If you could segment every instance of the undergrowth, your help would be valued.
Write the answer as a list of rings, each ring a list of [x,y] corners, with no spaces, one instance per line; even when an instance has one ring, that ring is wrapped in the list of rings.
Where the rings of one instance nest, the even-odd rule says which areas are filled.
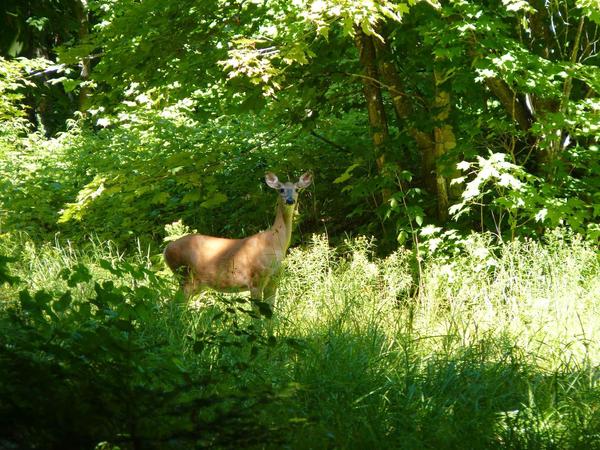
[[[544,243],[524,240],[495,245],[484,235],[471,235],[454,254],[428,254],[419,262],[410,250],[400,249],[383,259],[374,256],[374,242],[361,238],[332,249],[324,236],[315,236],[309,247],[293,249],[286,260],[273,319],[258,318],[245,297],[208,293],[186,305],[159,259],[140,249],[136,255],[122,255],[109,243],[97,243],[84,253],[59,244],[36,247],[24,238],[3,241],[1,253],[16,257],[8,265],[11,275],[22,280],[1,288],[3,333],[1,344],[0,448],[65,448],[75,434],[80,448],[195,448],[199,447],[336,448],[600,448],[600,264],[597,251],[573,235],[551,232]],[[70,424],[76,414],[77,433]]]

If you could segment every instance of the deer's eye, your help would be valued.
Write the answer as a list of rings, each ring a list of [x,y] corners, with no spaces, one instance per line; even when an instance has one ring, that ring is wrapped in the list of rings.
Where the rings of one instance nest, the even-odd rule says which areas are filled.
[[[279,191],[280,193],[284,193],[284,188],[280,188]]]

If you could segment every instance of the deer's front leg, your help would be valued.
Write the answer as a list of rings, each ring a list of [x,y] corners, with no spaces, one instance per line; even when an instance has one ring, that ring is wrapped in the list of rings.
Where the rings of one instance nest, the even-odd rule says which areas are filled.
[[[263,288],[261,287],[255,287],[250,289],[250,295],[252,300],[258,301],[262,301],[263,299]]]
[[[273,275],[269,280],[263,290],[263,297],[264,301],[268,303],[273,309],[274,305],[277,291],[278,283],[277,277]]]
[[[186,270],[181,273],[181,288],[183,292],[185,299],[188,300],[195,295],[200,293],[203,289],[203,286],[202,286],[192,270],[186,268]]]
[[[185,299],[188,300],[195,294],[199,291],[198,287],[194,280],[192,276],[190,276],[182,282],[182,289]]]

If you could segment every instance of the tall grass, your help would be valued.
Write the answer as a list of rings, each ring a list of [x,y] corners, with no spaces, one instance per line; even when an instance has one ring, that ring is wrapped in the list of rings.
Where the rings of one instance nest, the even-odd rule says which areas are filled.
[[[141,324],[148,334],[169,341],[172,354],[189,371],[217,375],[223,382],[212,387],[216,393],[245,392],[250,402],[256,386],[267,386],[273,394],[255,409],[255,419],[263,433],[252,441],[235,436],[226,445],[284,448],[600,448],[600,261],[596,250],[575,236],[555,232],[543,242],[522,240],[494,246],[486,236],[473,235],[455,255],[428,256],[418,272],[413,253],[403,248],[385,258],[374,257],[374,243],[362,237],[334,250],[323,236],[315,236],[310,246],[291,250],[281,277],[275,316],[271,321],[253,319],[236,311],[245,306],[236,299],[211,292],[188,306],[175,298],[176,287],[157,261],[142,251],[125,258],[134,265],[156,268],[160,282],[148,285],[159,290],[160,307]],[[84,254],[65,246],[50,245],[39,248],[24,241],[19,246],[4,244],[4,252],[19,254],[14,273],[36,288],[59,289],[61,269],[84,262],[97,277],[111,278],[96,262],[103,257],[121,261],[124,257],[109,244],[98,244]],[[214,336],[197,348],[198,336]],[[126,284],[140,281],[120,280]]]
[[[321,448],[331,446],[346,448],[547,448],[600,447],[600,266],[597,252],[577,237],[551,234],[546,242],[516,241],[495,248],[485,236],[472,236],[458,256],[430,258],[424,262],[420,281],[416,279],[412,254],[402,249],[384,259],[373,258],[368,240],[355,240],[338,256],[322,237],[316,237],[310,249],[295,249],[287,259],[285,275],[281,283],[277,335],[301,340],[304,347],[265,362],[267,372],[283,371],[283,376],[301,385],[296,414],[309,420],[293,439],[295,448]],[[282,367],[272,365],[272,361],[283,361]]]

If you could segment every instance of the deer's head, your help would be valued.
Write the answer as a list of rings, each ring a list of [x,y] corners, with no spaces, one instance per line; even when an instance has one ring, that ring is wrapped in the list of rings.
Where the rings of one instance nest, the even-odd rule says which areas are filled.
[[[304,173],[297,182],[294,183],[289,181],[284,183],[280,182],[275,174],[270,172],[265,175],[265,180],[268,186],[278,191],[284,205],[293,205],[296,203],[298,195],[298,190],[308,187],[312,181],[312,175],[308,172]]]

